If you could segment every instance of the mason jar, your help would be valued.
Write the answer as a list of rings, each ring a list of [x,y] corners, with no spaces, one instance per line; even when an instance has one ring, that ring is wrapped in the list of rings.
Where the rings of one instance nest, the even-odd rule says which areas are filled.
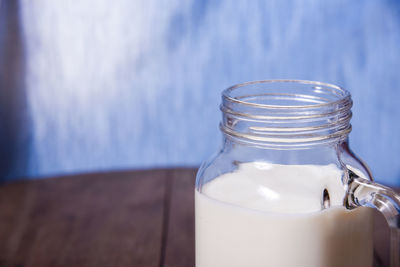
[[[372,207],[381,210],[391,229],[391,266],[399,267],[399,208],[400,198],[393,190],[375,183],[366,164],[350,150],[348,137],[352,127],[350,123],[352,102],[350,93],[341,87],[319,82],[296,80],[265,80],[245,83],[233,86],[223,91],[221,104],[222,118],[220,129],[222,133],[222,146],[211,159],[203,163],[197,174],[195,194],[196,240],[196,267],[244,266],[283,267],[373,267],[373,221]]]

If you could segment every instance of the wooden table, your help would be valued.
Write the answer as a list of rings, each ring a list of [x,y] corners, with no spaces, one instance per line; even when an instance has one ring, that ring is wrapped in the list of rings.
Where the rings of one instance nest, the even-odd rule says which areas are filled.
[[[160,266],[187,267],[194,266],[194,228],[193,197],[195,169],[165,169],[164,170],[132,171],[76,175],[68,177],[16,182],[0,186],[0,266],[20,267],[27,266],[55,267],[62,266],[106,266],[110,267],[129,266]],[[377,214],[375,237],[375,266],[388,266],[388,230],[382,216]]]

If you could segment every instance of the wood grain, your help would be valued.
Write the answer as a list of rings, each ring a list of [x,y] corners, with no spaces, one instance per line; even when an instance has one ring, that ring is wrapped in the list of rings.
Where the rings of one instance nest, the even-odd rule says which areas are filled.
[[[19,182],[0,186],[0,267],[47,266],[57,267],[72,266],[148,266],[187,267],[194,266],[195,253],[194,246],[194,195],[195,169],[170,169],[168,170],[134,171],[77,175],[70,177]],[[389,231],[383,217],[376,211],[375,230],[375,267],[389,267]]]
[[[389,242],[390,234],[388,226],[385,219],[382,214],[375,210],[374,225],[374,267],[390,267],[389,255],[390,257],[389,250],[389,246],[390,246]]]
[[[177,170],[173,170],[169,176],[170,188],[171,189],[170,200],[167,241],[165,256],[165,267],[186,266],[194,266],[195,259],[194,244],[194,196],[195,170],[191,169],[179,169]]]
[[[49,179],[38,181],[33,181],[7,185],[0,188],[1,237],[0,254],[0,260],[1,266],[159,266],[161,247],[163,204],[165,195],[165,185],[166,171],[160,171],[126,172],[107,174],[85,175],[74,178]]]

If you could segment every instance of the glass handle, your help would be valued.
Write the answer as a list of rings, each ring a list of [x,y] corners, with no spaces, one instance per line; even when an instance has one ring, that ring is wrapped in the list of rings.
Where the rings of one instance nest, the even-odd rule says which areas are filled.
[[[348,208],[353,208],[361,206],[376,208],[383,214],[390,228],[391,237],[390,246],[391,267],[400,267],[400,195],[390,188],[384,186],[359,177],[349,170],[348,194],[345,201]]]

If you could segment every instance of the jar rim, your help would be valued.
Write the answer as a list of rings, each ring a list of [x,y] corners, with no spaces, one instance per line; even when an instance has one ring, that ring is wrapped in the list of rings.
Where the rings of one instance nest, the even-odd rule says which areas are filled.
[[[220,108],[223,114],[220,130],[228,136],[248,142],[259,144],[264,146],[285,147],[291,146],[302,147],[317,144],[336,142],[346,139],[351,130],[350,120],[352,116],[351,110],[352,104],[351,94],[341,87],[331,84],[316,81],[275,79],[246,82],[229,87],[222,92],[222,101]]]
[[[351,94],[347,90],[342,87],[333,84],[315,81],[308,80],[286,79],[272,79],[268,80],[260,80],[241,83],[231,86],[224,90],[222,94],[223,99],[239,104],[245,105],[250,107],[254,107],[266,109],[310,109],[321,108],[333,105],[339,105],[351,101]],[[313,88],[320,90],[320,89],[329,90],[333,95],[337,97],[337,100],[331,101],[325,101],[321,103],[314,104],[300,105],[278,105],[255,103],[250,102],[242,100],[231,95],[235,90],[252,85],[256,85],[257,84],[298,84],[310,85],[314,86]],[[296,94],[287,93],[282,94],[289,97],[300,97]],[[252,95],[246,95],[247,97]]]

